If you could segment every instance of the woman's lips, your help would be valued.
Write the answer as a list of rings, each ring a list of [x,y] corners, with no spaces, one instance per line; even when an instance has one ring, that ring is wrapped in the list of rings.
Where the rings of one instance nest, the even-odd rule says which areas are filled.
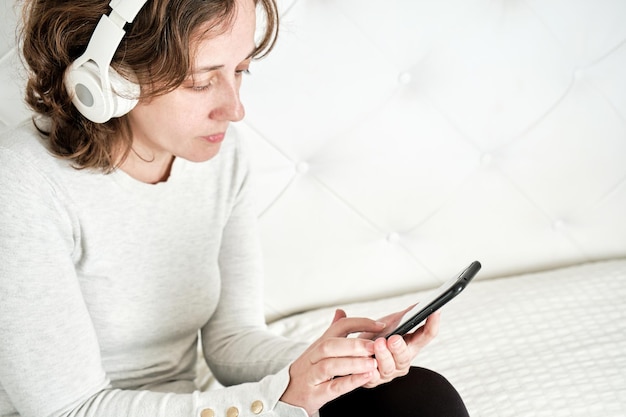
[[[219,143],[223,141],[225,136],[225,133],[217,133],[219,134],[215,134],[206,136],[202,136],[202,139],[208,142],[213,143]]]

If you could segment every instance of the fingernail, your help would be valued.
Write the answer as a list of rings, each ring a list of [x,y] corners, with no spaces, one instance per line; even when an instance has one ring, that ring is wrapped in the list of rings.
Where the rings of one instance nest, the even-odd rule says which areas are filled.
[[[377,321],[376,324],[378,327],[382,328],[386,327],[386,323]]]

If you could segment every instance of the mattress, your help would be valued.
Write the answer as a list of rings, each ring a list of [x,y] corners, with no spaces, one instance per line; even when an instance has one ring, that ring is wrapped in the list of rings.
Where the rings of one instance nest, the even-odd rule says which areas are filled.
[[[473,282],[460,296],[442,310],[442,323],[438,337],[416,358],[414,365],[430,368],[444,374],[458,389],[473,417],[536,416],[583,416],[626,417],[626,259],[587,264],[512,277]],[[274,332],[299,339],[314,340],[324,331],[332,319],[334,308],[324,308],[284,318],[269,325]],[[423,293],[417,292],[391,298],[342,306],[350,316],[380,317],[414,303]]]

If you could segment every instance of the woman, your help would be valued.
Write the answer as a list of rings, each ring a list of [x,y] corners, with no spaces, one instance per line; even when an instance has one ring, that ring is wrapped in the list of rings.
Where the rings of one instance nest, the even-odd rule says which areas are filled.
[[[392,319],[347,318],[339,309],[325,334],[309,347],[268,333],[263,319],[260,257],[250,196],[245,148],[233,132],[226,134],[230,123],[245,117],[238,90],[251,61],[272,49],[277,31],[277,8],[272,0],[117,0],[111,2],[88,0],[30,0],[24,7],[23,54],[30,71],[26,97],[38,117],[6,134],[0,141],[0,338],[0,416],[235,416],[262,414],[280,416],[367,414],[467,416],[457,392],[438,374],[409,366],[414,357],[436,334],[439,318],[436,314],[415,334],[388,338],[345,337],[351,333],[376,334]],[[205,359],[216,378],[228,388],[200,393],[194,383],[198,338]],[[257,5],[265,12],[268,24],[260,43],[254,43]],[[102,93],[91,88],[93,80],[104,80]]]

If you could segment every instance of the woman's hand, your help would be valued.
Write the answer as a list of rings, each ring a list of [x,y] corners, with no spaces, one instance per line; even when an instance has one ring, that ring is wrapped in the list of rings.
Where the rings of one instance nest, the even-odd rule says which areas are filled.
[[[371,388],[390,381],[397,377],[407,375],[412,361],[423,348],[435,338],[438,332],[440,320],[440,312],[435,312],[429,316],[425,324],[414,332],[402,336],[394,335],[386,339],[382,337],[376,339],[374,343],[374,353],[378,366],[376,371],[371,379],[363,385],[364,387]],[[398,316],[402,317],[405,312],[400,312],[386,317],[380,320],[384,322],[393,322]]]
[[[283,402],[303,408],[310,415],[317,411],[326,403],[361,386],[381,380],[381,373],[377,369],[378,363],[374,356],[378,350],[380,357],[385,359],[385,373],[391,368],[390,356],[395,356],[387,349],[375,348],[375,341],[359,338],[347,338],[348,334],[360,332],[378,333],[385,327],[383,323],[364,318],[347,318],[344,311],[337,310],[332,323],[326,332],[307,349],[290,367],[290,383],[281,398]],[[394,347],[394,352],[399,352],[402,357],[406,356],[403,349]]]

